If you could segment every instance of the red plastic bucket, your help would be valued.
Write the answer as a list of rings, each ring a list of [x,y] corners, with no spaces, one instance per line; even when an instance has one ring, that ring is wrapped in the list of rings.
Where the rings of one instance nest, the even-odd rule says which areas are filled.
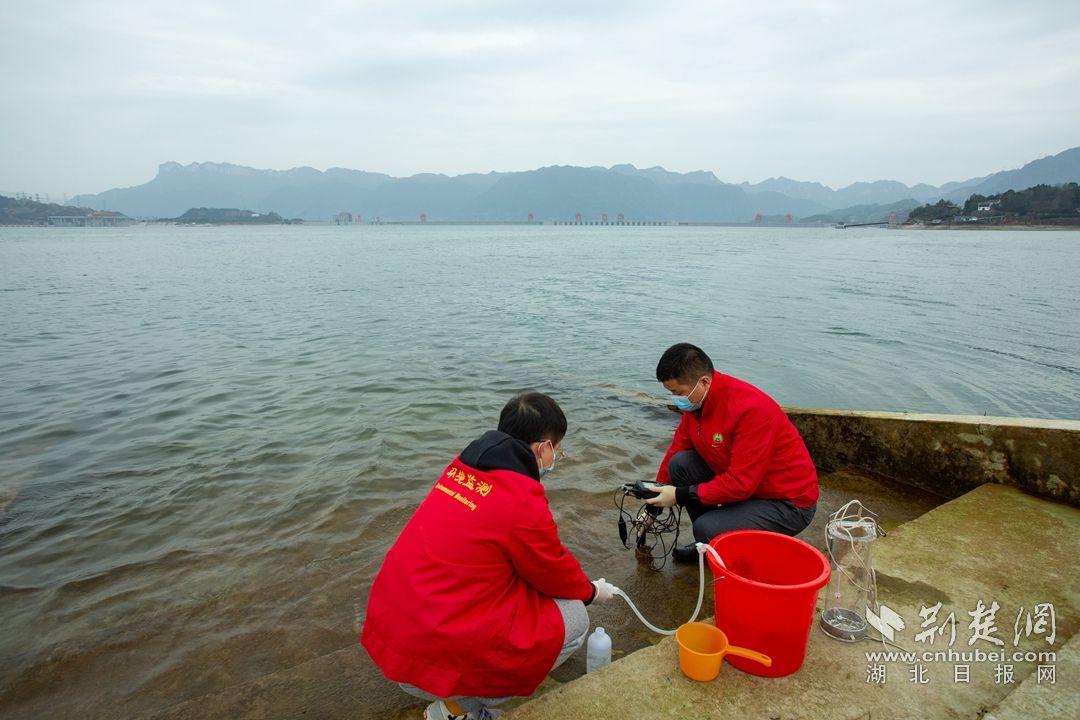
[[[803,665],[819,591],[829,581],[830,564],[822,553],[803,541],[781,534],[758,530],[736,530],[718,536],[709,543],[724,562],[722,567],[711,554],[707,553],[710,568],[714,575],[715,623],[728,637],[732,645],[751,648],[771,657],[772,665],[767,667],[748,659],[730,656],[726,659],[734,666],[747,673],[768,677],[779,677],[794,673]]]

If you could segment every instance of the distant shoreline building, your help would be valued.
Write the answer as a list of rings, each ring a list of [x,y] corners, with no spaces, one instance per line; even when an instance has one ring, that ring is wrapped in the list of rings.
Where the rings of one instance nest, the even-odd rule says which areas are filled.
[[[86,227],[111,227],[133,225],[136,221],[132,218],[121,213],[107,211],[97,211],[79,215],[60,215],[48,216],[48,222],[49,226]]]

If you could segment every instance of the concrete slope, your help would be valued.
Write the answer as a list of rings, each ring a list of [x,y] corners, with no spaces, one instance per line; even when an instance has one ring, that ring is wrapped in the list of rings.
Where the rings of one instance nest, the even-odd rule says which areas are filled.
[[[1075,686],[1080,675],[1080,637],[1074,636],[1057,655],[1052,682],[1045,669],[1041,677],[1037,674],[1030,675],[996,707],[984,716],[984,720],[1032,720],[1036,718],[1076,718],[1080,713],[1077,703]]]
[[[1003,663],[985,659],[967,662],[929,661],[919,670],[901,659],[871,661],[865,653],[888,649],[879,642],[841,643],[813,628],[805,666],[791,677],[770,679],[747,675],[725,663],[717,680],[706,684],[689,681],[678,670],[676,645],[671,637],[622,656],[608,669],[582,676],[583,652],[542,685],[535,698],[508,702],[508,720],[674,718],[977,718],[992,710],[1004,719],[1026,711],[1031,718],[1080,716],[1075,670],[1076,643],[1056,661],[1057,683],[1037,682],[1036,662]],[[833,509],[851,497],[860,497],[873,509],[882,511],[889,534],[873,544],[880,600],[906,620],[906,628],[895,635],[895,644],[911,651],[946,650],[951,632],[935,636],[933,646],[914,637],[925,630],[920,610],[940,602],[937,627],[952,613],[955,619],[954,652],[995,651],[1000,647],[984,639],[970,645],[972,615],[981,600],[986,608],[998,604],[993,635],[1011,652],[1017,625],[1023,631],[1017,649],[1060,651],[1077,629],[1080,585],[1073,568],[1080,553],[1080,510],[1024,494],[1011,487],[987,485],[927,512],[927,499],[890,489],[890,483],[858,475],[835,473],[823,479],[823,508]],[[191,700],[153,716],[157,720],[193,720],[197,718],[417,718],[422,706],[384,679],[356,646],[212,695]],[[697,569],[683,566],[675,576],[643,574],[637,584],[628,577],[617,580],[655,621],[673,626],[663,615],[664,592],[675,592],[692,609]],[[594,622],[615,629],[616,646],[626,642],[637,623],[619,600],[589,610]],[[1055,643],[1047,643],[1046,632],[1026,634],[1026,613],[1034,613],[1037,602],[1054,605]],[[825,510],[803,537],[820,547]],[[956,665],[968,665],[968,682],[957,682]],[[1040,708],[1067,708],[1071,712],[1045,714]],[[679,606],[673,616],[688,617],[689,610]],[[659,583],[665,587],[650,595],[646,588]],[[704,614],[711,613],[711,597],[707,597]]]
[[[216,718],[259,720],[281,720],[303,716],[333,718],[341,717],[418,718],[424,705],[401,691],[386,680],[357,644],[335,652],[211,694],[186,700],[152,716],[156,720],[178,720]],[[672,629],[691,615],[698,593],[698,566],[669,564],[660,572],[652,572],[637,561],[633,553],[617,546],[610,493],[561,496],[555,507],[560,527],[581,541],[574,550],[593,576],[603,575],[627,591],[651,621]],[[883,478],[848,472],[835,472],[821,477],[821,510],[800,538],[823,549],[826,514],[856,496],[878,513],[889,532],[944,502],[940,497]],[[659,642],[660,638],[643,627],[620,600],[588,608],[592,625],[604,625],[614,638],[613,656],[618,659]],[[584,652],[579,652],[564,664],[536,691],[538,696],[585,674]],[[703,615],[711,615],[711,595],[706,600]],[[529,700],[525,698],[506,703],[508,709]],[[689,524],[684,517],[683,533],[689,533]]]
[[[868,641],[851,644],[835,641],[815,628],[811,633],[806,662],[801,670],[786,678],[768,679],[745,674],[725,663],[717,680],[707,683],[691,682],[678,671],[676,642],[671,638],[632,654],[605,669],[564,685],[509,712],[508,720],[676,718],[980,718],[996,707],[1005,717],[1080,717],[1080,692],[1074,675],[1028,689],[1038,662],[997,662],[990,660],[908,662],[868,658],[866,653],[883,649],[882,644]],[[1057,650],[1062,674],[1075,667],[1074,650],[1061,651],[1077,628],[1080,584],[1074,565],[1080,554],[1080,510],[1026,495],[1012,488],[987,484],[910,522],[876,542],[874,563],[879,575],[879,599],[906,620],[906,628],[895,635],[896,644],[913,651],[947,650],[952,630],[935,635],[934,643],[916,641],[916,635],[932,627],[949,627],[945,620],[951,612],[956,618],[954,652]],[[1036,603],[1052,603],[1055,615],[1054,643],[1047,643],[1047,632],[1026,634],[1026,613],[1033,613]],[[993,625],[979,626],[1003,645],[975,637],[971,625],[981,603],[988,608],[998,605]],[[940,602],[936,622],[924,628],[920,610]],[[1023,635],[1014,648],[1016,625]],[[966,683],[957,678],[966,665]],[[1056,708],[1047,716],[1040,709]]]

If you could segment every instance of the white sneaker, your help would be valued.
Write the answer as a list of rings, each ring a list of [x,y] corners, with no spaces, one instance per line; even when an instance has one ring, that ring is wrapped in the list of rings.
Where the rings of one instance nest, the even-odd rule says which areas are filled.
[[[425,708],[424,715],[424,720],[496,720],[501,717],[504,711],[485,708],[478,717],[467,713],[462,715],[455,715],[449,711],[444,702],[440,700],[431,703]]]
[[[431,703],[425,708],[424,715],[424,720],[468,720],[468,714],[456,715],[450,712],[443,701],[439,700]]]

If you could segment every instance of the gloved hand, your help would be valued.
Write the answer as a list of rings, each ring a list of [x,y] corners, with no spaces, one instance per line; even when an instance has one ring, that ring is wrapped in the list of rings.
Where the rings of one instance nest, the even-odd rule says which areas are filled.
[[[603,578],[598,579],[591,582],[595,586],[596,590],[595,594],[593,598],[593,602],[606,602],[614,597],[614,587]]]
[[[660,508],[674,507],[677,503],[676,488],[670,485],[666,485],[658,490],[658,495],[651,498],[645,499],[644,503]]]

